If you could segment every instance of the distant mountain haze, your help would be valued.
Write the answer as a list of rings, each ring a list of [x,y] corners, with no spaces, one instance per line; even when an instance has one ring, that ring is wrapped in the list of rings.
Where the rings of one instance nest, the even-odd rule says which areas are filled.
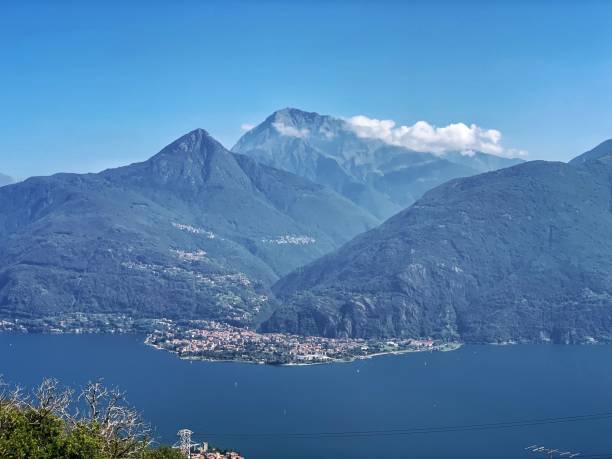
[[[339,118],[307,112],[292,108],[276,111],[262,123],[249,131],[237,142],[232,151],[247,155],[264,164],[294,173],[313,181],[330,187],[343,195],[378,218],[385,219],[411,204],[428,190],[453,178],[468,176],[517,164],[523,160],[512,158],[506,158],[478,152],[451,152],[440,154],[417,152],[404,147],[390,144],[378,139],[361,136],[348,121]]]
[[[268,288],[280,276],[334,249],[352,237],[376,225],[377,220],[345,198],[329,189],[292,174],[255,163],[251,158],[229,152],[203,130],[196,130],[177,140],[147,161],[95,174],[59,174],[48,177],[36,177],[0,190],[0,316],[34,317],[67,312],[120,312],[135,316],[215,319],[244,324],[251,323],[273,304]]]
[[[10,176],[0,173],[0,186],[8,185],[9,184],[13,183],[13,179]]]
[[[336,251],[286,276],[275,284],[274,290],[284,305],[263,326],[263,330],[332,336],[375,337],[439,337],[474,342],[546,342],[581,343],[595,341],[612,341],[612,197],[612,142],[608,141],[568,164],[553,162],[535,161],[467,178],[455,179],[428,192],[414,204],[376,228],[358,236]]]

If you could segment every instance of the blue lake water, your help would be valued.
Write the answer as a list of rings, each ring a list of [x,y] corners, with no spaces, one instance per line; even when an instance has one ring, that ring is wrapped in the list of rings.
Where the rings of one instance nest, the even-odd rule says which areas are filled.
[[[184,427],[192,429],[196,441],[208,440],[220,446],[238,448],[249,459],[338,458],[532,458],[523,449],[531,443],[591,453],[612,453],[612,419],[496,430],[340,438],[293,438],[258,436],[254,434],[363,431],[490,423],[587,414],[612,411],[612,346],[469,346],[449,353],[421,353],[382,357],[350,363],[301,367],[275,367],[243,364],[182,361],[170,354],[147,347],[138,336],[84,335],[33,335],[0,333],[0,371],[8,381],[28,385],[36,384],[45,376],[55,377],[67,384],[77,386],[100,376],[110,385],[117,385],[128,391],[129,399],[156,428],[157,438],[168,443],[174,442],[176,431]],[[220,434],[250,434],[238,437],[216,436]]]

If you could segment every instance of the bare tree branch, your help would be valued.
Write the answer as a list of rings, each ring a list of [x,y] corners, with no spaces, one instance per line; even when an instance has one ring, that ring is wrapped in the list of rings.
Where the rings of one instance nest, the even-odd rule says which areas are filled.
[[[125,397],[125,393],[116,388],[108,389],[99,380],[86,384],[78,398],[84,401],[86,406],[85,416],[80,420],[91,423],[95,423],[102,437],[106,443],[107,454],[113,459],[118,459],[138,456],[151,444],[150,435],[150,428],[141,418],[138,412],[129,406]]]
[[[30,422],[41,423],[48,417],[53,416],[65,421],[65,427],[68,432],[74,429],[88,428],[102,440],[105,457],[112,459],[127,459],[141,457],[143,452],[152,444],[150,426],[144,422],[138,412],[128,404],[124,393],[117,388],[109,389],[103,385],[101,380],[91,381],[84,386],[75,401],[73,390],[62,387],[57,380],[50,378],[44,379],[41,384],[28,394],[19,387],[12,389],[6,384],[0,374],[0,409],[4,406],[28,409],[33,415]]]
[[[61,418],[66,418],[68,407],[70,406],[74,392],[70,389],[60,387],[59,382],[55,379],[49,378],[45,378],[41,384],[33,391],[33,400],[32,404],[42,418],[52,414]]]

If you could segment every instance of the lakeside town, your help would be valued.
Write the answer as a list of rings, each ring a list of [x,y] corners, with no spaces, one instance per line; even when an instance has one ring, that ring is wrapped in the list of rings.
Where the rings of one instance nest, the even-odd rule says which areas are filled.
[[[182,448],[178,447],[183,455],[188,459],[245,459],[239,452],[232,450],[223,450],[213,447],[205,442],[201,444],[193,443],[189,442],[186,446]]]
[[[147,337],[146,344],[175,354],[184,359],[220,361],[236,361],[262,364],[289,365],[343,362],[385,354],[426,351],[445,351],[459,348],[458,343],[437,342],[430,339],[371,340],[344,338],[328,338],[316,336],[301,336],[279,333],[261,333],[248,329],[212,321],[192,321],[186,325],[169,327],[164,330],[156,330]]]
[[[246,459],[238,453],[233,451],[227,452],[216,451],[202,452],[197,451],[192,453],[189,457],[189,459]]]
[[[167,319],[152,319],[142,318],[138,319],[124,314],[96,314],[75,312],[37,318],[28,318],[0,319],[0,332],[45,333],[61,334],[65,333],[80,334],[107,333],[111,334],[134,333],[140,333],[145,334],[173,327],[174,321]]]
[[[447,351],[457,349],[461,344],[427,339],[401,339],[371,340],[347,338],[330,338],[315,336],[301,336],[282,333],[260,333],[252,329],[239,327],[216,321],[194,320],[176,321],[168,319],[135,319],[127,315],[71,313],[52,317],[29,319],[0,320],[0,332],[5,331],[32,333],[76,334],[93,333],[132,333],[146,335],[145,343],[154,348],[170,352],[183,359],[218,361],[234,361],[278,365],[298,365],[343,362],[373,357],[378,355],[425,351]]]

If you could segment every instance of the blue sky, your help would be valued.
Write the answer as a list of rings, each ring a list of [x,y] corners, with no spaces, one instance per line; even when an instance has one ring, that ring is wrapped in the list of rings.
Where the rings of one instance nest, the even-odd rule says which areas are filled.
[[[340,116],[365,115],[411,125],[421,119],[440,127],[457,121],[502,131],[504,146],[528,150],[531,159],[566,160],[612,136],[612,2],[462,1],[445,2],[345,1],[112,1],[7,1],[0,8],[0,171],[19,177],[65,171],[94,171],[147,158],[175,138],[196,127],[205,128],[229,148],[241,134],[241,124],[259,122],[276,109],[289,106]]]

